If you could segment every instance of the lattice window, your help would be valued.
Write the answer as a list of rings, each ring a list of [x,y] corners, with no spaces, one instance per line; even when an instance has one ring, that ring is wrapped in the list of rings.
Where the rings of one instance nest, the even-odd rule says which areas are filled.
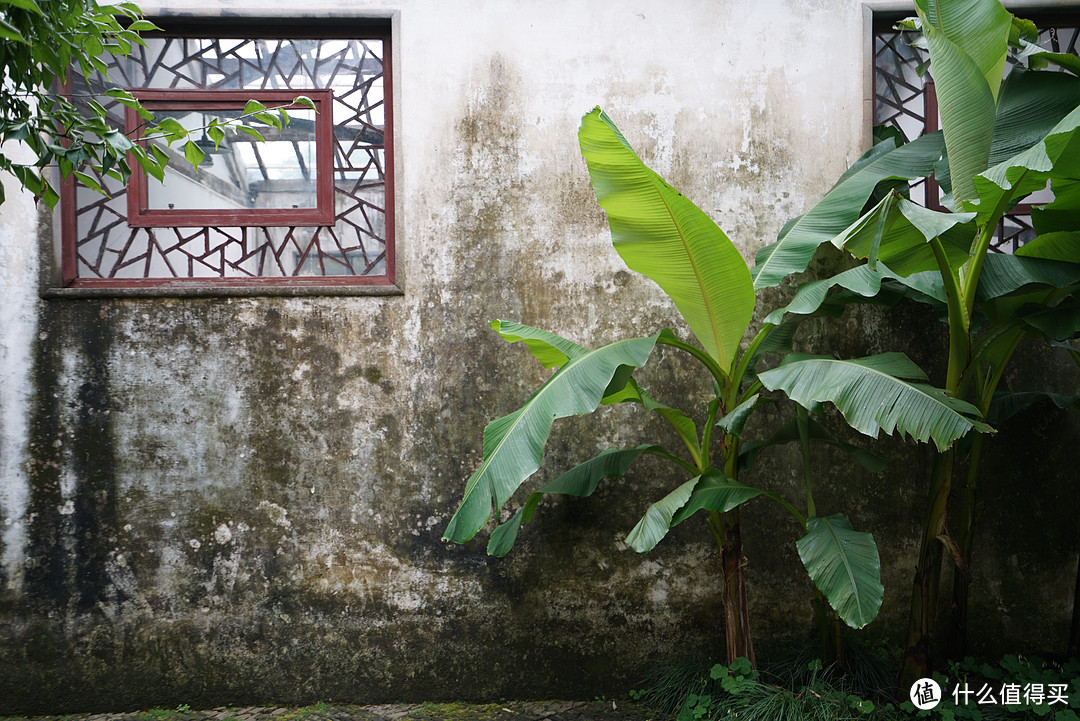
[[[391,93],[388,32],[343,32],[343,23],[304,30],[246,22],[242,25],[171,26],[159,19],[167,33],[146,38],[147,44],[126,57],[109,58],[108,73],[73,78],[70,88],[76,104],[87,94],[103,104],[116,128],[131,130],[132,118],[118,102],[99,93],[118,85],[148,99],[148,108],[176,117],[225,118],[239,114],[246,98],[288,105],[286,98],[304,95],[315,101],[318,112],[291,107],[289,124],[280,130],[262,127],[263,143],[239,132],[216,147],[206,138],[196,141],[208,155],[196,174],[181,156],[169,162],[164,187],[136,172],[126,188],[109,177],[95,177],[109,193],[107,198],[71,179],[62,192],[64,285],[71,287],[169,287],[376,286],[394,283]]]
[[[911,45],[915,33],[897,31],[893,27],[895,18],[875,18],[874,49],[874,92],[875,124],[895,126],[908,141],[939,128],[936,100],[932,81],[923,70],[929,59],[928,51]],[[1040,28],[1039,45],[1055,52],[1078,54],[1077,45],[1080,40],[1080,24],[1075,19],[1058,16],[1034,16],[1034,20]],[[1023,203],[1003,218],[991,246],[993,252],[1010,253],[1035,236],[1030,217],[1031,206]],[[912,185],[912,199],[940,209],[938,200],[940,191],[932,178]]]

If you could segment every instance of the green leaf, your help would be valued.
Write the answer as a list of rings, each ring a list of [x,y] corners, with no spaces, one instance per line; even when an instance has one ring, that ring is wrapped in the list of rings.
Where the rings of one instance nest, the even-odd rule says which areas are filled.
[[[887,353],[860,359],[850,360],[792,355],[787,362],[758,376],[763,385],[771,390],[782,390],[795,401],[808,408],[814,403],[831,402],[841,411],[849,425],[865,435],[876,437],[880,429],[891,435],[895,430],[921,442],[933,440],[939,450],[944,450],[970,431],[992,432],[991,428],[978,420],[978,410],[969,403],[949,396],[942,390],[920,382],[926,380],[925,374],[902,353]]]
[[[169,145],[173,142],[181,140],[187,137],[188,132],[179,121],[174,118],[165,117],[156,126],[151,129],[151,133],[156,134],[163,134],[166,138]]]
[[[1044,304],[1033,304],[1022,308],[1018,315],[1022,322],[1040,332],[1045,338],[1056,341],[1063,341],[1070,340],[1080,337],[1080,300],[1073,296],[1069,296],[1053,307],[1048,307]]]
[[[814,441],[818,441],[834,446],[845,453],[870,473],[878,473],[888,464],[888,459],[865,449],[842,440],[811,415],[808,419],[809,438]],[[801,441],[797,421],[793,419],[775,431],[765,441],[750,441],[742,444],[740,451],[739,466],[740,470],[746,470],[753,466],[761,452],[769,447]]]
[[[211,126],[207,128],[207,135],[214,143],[215,150],[219,149],[221,141],[225,138],[225,132],[220,126]]]
[[[1044,401],[1050,401],[1058,408],[1063,410],[1070,408],[1080,411],[1080,395],[1067,395],[1044,392],[1007,392],[999,391],[994,394],[987,416],[989,422],[996,426],[1002,424],[1014,415],[1035,404]]]
[[[244,108],[243,114],[246,115],[255,113],[265,111],[266,107],[258,101],[253,99],[247,101]]]
[[[601,480],[623,477],[636,459],[646,453],[667,454],[661,447],[653,445],[642,445],[631,450],[610,449],[562,474],[548,485],[529,495],[525,504],[507,521],[497,527],[490,537],[487,551],[490,556],[504,556],[512,548],[521,525],[530,521],[542,497],[549,494],[559,494],[580,497],[588,497],[594,492]]]
[[[29,44],[28,42],[18,29],[11,25],[4,19],[0,17],[0,39],[5,39],[10,40],[24,44]]]
[[[745,400],[730,411],[716,423],[716,426],[722,429],[727,433],[741,439],[743,429],[753,410],[756,406],[759,399],[759,394],[754,394]]]
[[[204,151],[193,141],[188,140],[184,146],[184,153],[187,160],[195,169],[198,173],[198,167],[205,157]]]
[[[883,278],[892,276],[882,264],[878,264],[877,269],[873,269],[866,265],[860,265],[828,278],[800,284],[788,305],[772,311],[762,322],[779,325],[787,313],[806,315],[815,313],[825,301],[829,290],[837,285],[864,297],[872,297],[878,294]]]
[[[581,151],[586,160],[598,203],[607,213],[614,246],[628,267],[649,277],[661,287],[674,303],[705,351],[726,371],[731,367],[754,309],[755,298],[749,272],[741,255],[721,229],[696,206],[643,164],[614,124],[598,107],[584,116],[579,131]]]
[[[267,112],[254,113],[254,119],[278,130],[282,127],[282,120],[277,116]]]
[[[564,365],[570,359],[587,353],[588,349],[553,333],[514,322],[501,320],[492,320],[489,324],[491,328],[497,331],[507,343],[523,342],[531,354],[547,369]]]
[[[103,195],[107,195],[105,192],[97,181],[97,180],[85,173],[78,171],[74,172],[75,177],[87,187]]]
[[[1080,226],[1080,180],[1069,178],[1055,178],[1050,181],[1054,199],[1045,205],[1034,207],[1031,212],[1032,224],[1037,233],[1044,235],[1059,232],[1075,233]],[[1019,250],[1023,249],[1035,241],[1030,241]]]
[[[987,300],[1018,292],[1038,289],[1063,288],[1080,283],[1080,261],[1080,256],[1076,256],[1073,262],[1068,262],[1016,255],[996,254],[987,254],[977,289],[977,297],[981,300]]]
[[[0,0],[0,5],[8,5],[30,11],[40,16],[43,14],[39,6],[32,0]]]
[[[952,191],[958,207],[976,196],[972,178],[987,168],[995,121],[997,97],[1001,87],[1012,24],[1010,15],[997,0],[956,0],[952,2],[939,2],[935,0],[916,0],[916,7],[929,48],[942,129],[948,154]]]
[[[758,252],[753,272],[754,287],[758,289],[778,285],[788,274],[804,271],[820,245],[829,241],[860,219],[867,201],[881,181],[888,179],[914,179],[931,175],[944,147],[941,133],[934,132],[895,149],[891,137],[868,151],[810,211],[791,222],[782,230],[777,241]]]
[[[812,580],[841,618],[852,628],[862,628],[876,617],[880,609],[884,591],[880,578],[880,559],[872,534],[855,531],[847,518],[839,513],[823,518],[813,517],[807,518],[807,534],[796,542],[800,557]]]
[[[988,164],[992,166],[1028,149],[1043,139],[1059,121],[1080,104],[1080,78],[1059,72],[1039,72],[1027,70],[1022,67],[1014,67],[1005,80],[998,103]]]
[[[626,543],[636,551],[643,554],[653,548],[666,536],[672,525],[672,518],[679,509],[687,503],[699,479],[694,478],[678,487],[663,498],[650,506],[644,515],[627,536]]]
[[[939,269],[930,240],[940,238],[951,268],[959,268],[969,257],[969,249],[974,236],[974,213],[943,213],[924,208],[894,193],[886,198],[831,241],[838,247],[842,247],[857,257],[867,259],[869,267],[875,268],[879,262],[887,264],[891,277],[903,277],[918,273]]]
[[[499,509],[521,483],[539,468],[544,448],[554,419],[571,415],[590,413],[598,406],[611,379],[622,365],[639,367],[646,362],[656,343],[658,335],[623,340],[583,354],[566,363],[537,390],[520,409],[488,424],[484,432],[484,459],[480,466],[467,481],[463,499],[444,532],[444,539],[462,543],[472,538],[490,518],[493,503]]]
[[[299,105],[310,108],[310,110],[317,111],[316,105],[309,97],[301,95],[296,97],[293,101],[293,105]]]
[[[1080,258],[1080,231],[1057,231],[1038,236],[1016,250],[1014,255],[1021,257],[1030,257],[1069,262],[1074,262]]]
[[[139,19],[130,24],[127,29],[134,32],[157,31],[162,31],[163,29],[147,19]]]
[[[1080,142],[1076,141],[1077,131],[1080,126],[1080,106],[1066,116],[1040,141],[1028,149],[990,168],[973,179],[978,198],[968,205],[978,213],[978,222],[982,224],[998,217],[1001,209],[1033,192],[1044,189],[1048,180],[1080,177]]]
[[[762,490],[753,488],[728,478],[715,468],[711,468],[697,478],[690,497],[670,520],[670,526],[678,525],[698,511],[704,510],[722,513],[732,510],[745,502],[762,494]]]
[[[251,127],[244,125],[237,125],[235,129],[252,137],[261,142],[265,141],[264,138],[258,131]]]
[[[686,416],[684,412],[679,409],[666,406],[658,402],[639,386],[635,386],[644,409],[655,412],[667,421],[677,433],[691,455],[696,466],[702,461],[702,453],[698,438],[696,425],[693,420]]]

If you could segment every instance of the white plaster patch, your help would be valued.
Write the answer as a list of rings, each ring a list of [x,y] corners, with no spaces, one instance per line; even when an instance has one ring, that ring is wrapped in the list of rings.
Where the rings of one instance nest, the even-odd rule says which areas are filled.
[[[286,529],[291,529],[291,523],[287,517],[288,511],[284,508],[267,500],[263,500],[258,504],[258,508],[266,512],[272,523]]]
[[[231,530],[226,523],[221,523],[215,531],[214,537],[216,542],[219,544],[224,544],[228,543],[234,538]]]

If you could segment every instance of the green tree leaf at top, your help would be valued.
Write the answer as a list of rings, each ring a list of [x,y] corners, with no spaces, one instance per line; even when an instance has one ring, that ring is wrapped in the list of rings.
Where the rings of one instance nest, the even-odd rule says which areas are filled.
[[[607,213],[614,246],[628,267],[654,280],[672,300],[707,353],[726,371],[730,369],[754,309],[755,297],[749,271],[738,250],[710,218],[641,161],[612,121],[597,107],[583,117],[579,133],[581,151],[586,160],[598,203]]]

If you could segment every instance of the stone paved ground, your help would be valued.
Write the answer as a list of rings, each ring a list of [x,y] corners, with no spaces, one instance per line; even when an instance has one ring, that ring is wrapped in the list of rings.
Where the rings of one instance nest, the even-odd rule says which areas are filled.
[[[206,710],[175,710],[153,709],[146,711],[110,714],[72,714],[60,716],[0,717],[0,721],[662,721],[655,711],[628,702],[596,701],[545,701],[540,702],[508,702],[495,704],[435,703],[367,706],[330,704],[318,704],[301,708],[265,707],[225,707]]]

